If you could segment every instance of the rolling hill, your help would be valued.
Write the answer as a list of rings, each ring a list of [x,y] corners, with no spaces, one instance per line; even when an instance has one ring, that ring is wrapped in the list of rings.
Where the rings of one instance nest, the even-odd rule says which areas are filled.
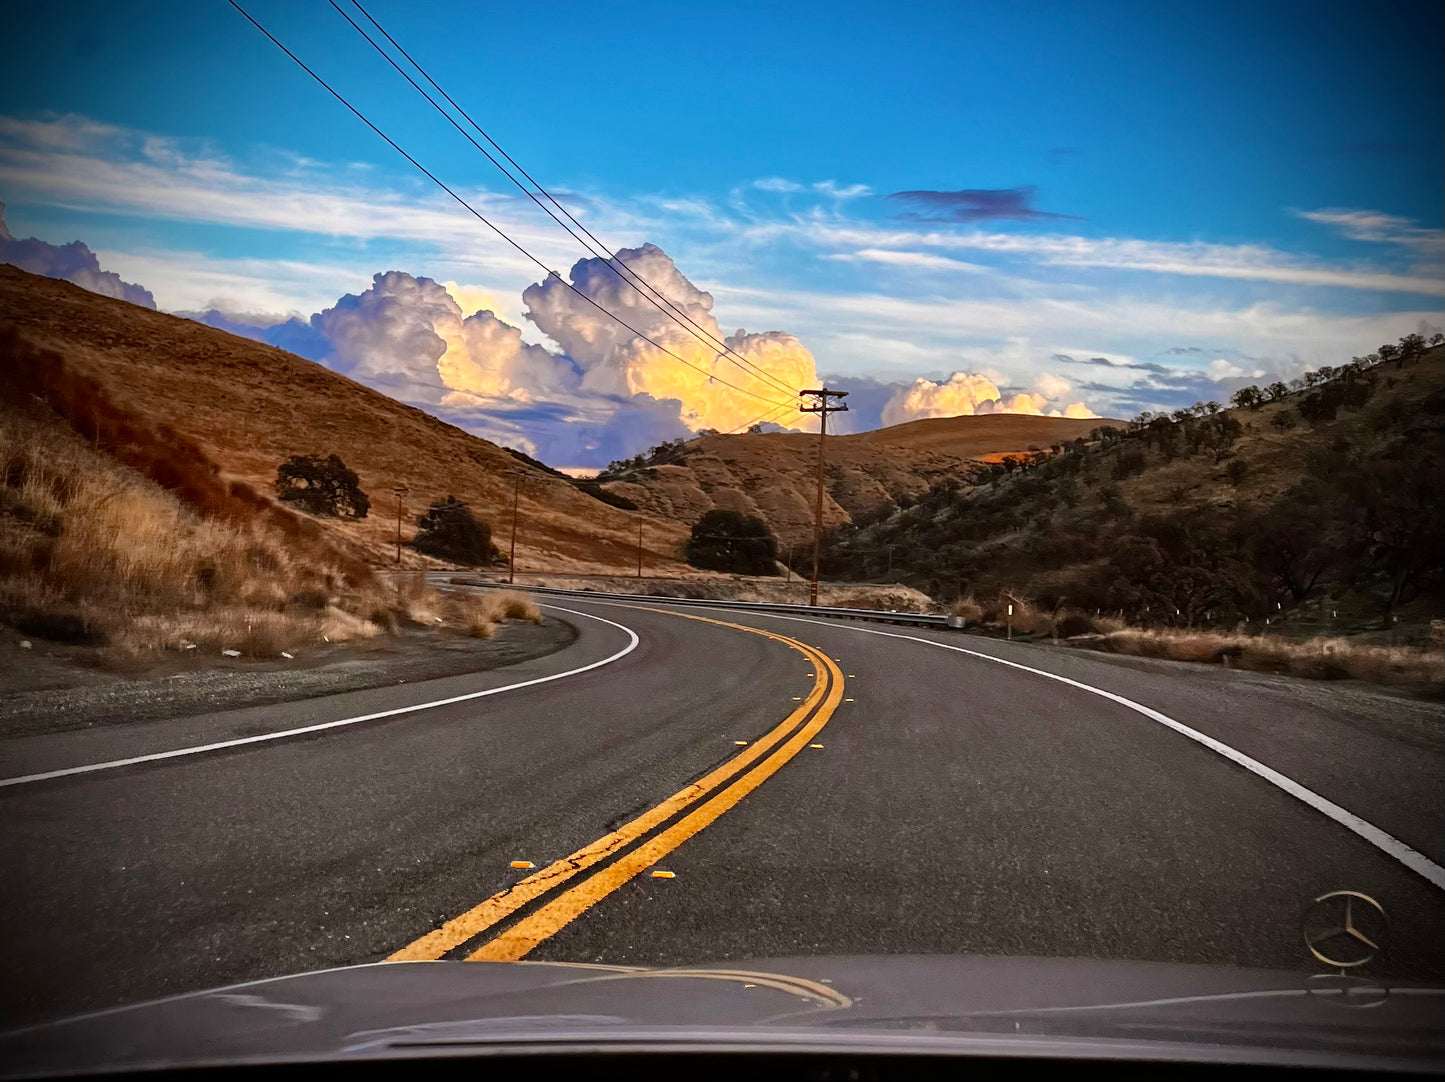
[[[338,454],[357,475],[372,501],[372,514],[362,520],[314,519],[336,545],[376,566],[395,562],[396,486],[407,488],[401,532],[410,539],[417,514],[433,501],[454,494],[491,525],[503,549],[508,541],[514,476],[522,474],[517,566],[577,573],[615,572],[636,566],[637,526],[642,519],[646,563],[652,571],[683,571],[677,555],[688,531],[676,521],[626,512],[585,494],[565,479],[519,459],[504,449],[299,356],[187,320],[92,293],[70,284],[0,265],[0,324],[30,346],[55,352],[73,374],[94,380],[145,429],[176,433],[195,444],[225,475],[263,495],[273,495],[277,465],[293,454]],[[425,566],[431,561],[407,549],[406,566]]]
[[[982,461],[1012,453],[1023,454],[1083,436],[1098,426],[1122,422],[1052,418],[1027,415],[991,415],[926,419],[863,433],[828,438],[824,523],[829,527],[844,524],[878,507],[918,497],[937,482],[971,477]],[[715,506],[757,516],[768,522],[784,547],[802,544],[812,536],[816,477],[817,436],[797,433],[703,435],[655,458],[654,463],[606,482],[605,487],[654,515],[690,524]]]

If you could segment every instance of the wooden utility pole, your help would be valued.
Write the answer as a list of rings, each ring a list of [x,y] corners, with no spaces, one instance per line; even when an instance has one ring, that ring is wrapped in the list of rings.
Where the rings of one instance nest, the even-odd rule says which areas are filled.
[[[638,533],[637,552],[637,576],[639,579],[643,577],[643,522],[639,519],[637,526]]]
[[[409,490],[406,486],[397,486],[392,488],[397,500],[396,556],[396,564],[400,568],[402,560],[402,529],[403,507],[403,497],[408,494]]]
[[[817,605],[825,474],[825,445],[827,430],[827,417],[830,413],[848,411],[847,404],[829,405],[830,398],[842,399],[849,394],[845,391],[833,391],[824,388],[799,391],[800,396],[814,399],[815,405],[798,408],[801,413],[819,413],[821,423],[818,450],[818,463],[813,554],[813,568],[810,589],[810,605]]]
[[[522,475],[519,471],[514,473],[514,494],[512,510],[511,538],[509,556],[509,585],[515,582],[515,559],[518,523],[519,494]]]

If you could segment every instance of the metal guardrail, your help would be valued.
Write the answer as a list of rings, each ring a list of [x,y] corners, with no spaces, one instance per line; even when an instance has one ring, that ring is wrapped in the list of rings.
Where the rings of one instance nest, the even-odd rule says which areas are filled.
[[[904,625],[943,628],[962,628],[958,618],[939,614],[918,614],[879,610],[698,598],[562,589],[530,585],[522,587],[513,584],[478,579],[463,580],[457,584],[489,588],[521,589],[526,592],[576,598],[692,605],[715,608],[847,618]]]

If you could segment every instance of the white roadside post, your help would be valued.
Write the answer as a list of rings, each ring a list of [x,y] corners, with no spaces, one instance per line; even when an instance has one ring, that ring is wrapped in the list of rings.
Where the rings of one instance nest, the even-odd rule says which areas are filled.
[[[1013,604],[1009,603],[1007,607],[1008,620],[1007,623],[1007,640],[1011,642],[1012,634],[1012,626]]]

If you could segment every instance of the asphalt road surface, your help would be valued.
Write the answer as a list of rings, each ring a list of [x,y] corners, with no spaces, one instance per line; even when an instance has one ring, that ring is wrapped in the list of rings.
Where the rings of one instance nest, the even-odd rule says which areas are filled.
[[[1404,978],[1445,978],[1445,745],[1438,720],[1405,703],[1398,718],[1364,720],[1324,686],[868,623],[792,618],[691,607],[557,599],[546,610],[577,626],[577,642],[547,657],[484,673],[229,712],[0,741],[0,933],[5,965],[0,1023],[22,1022],[244,980],[397,957],[555,960],[670,965],[810,954],[951,953],[1156,960],[1312,970],[1298,923],[1311,898],[1342,888],[1372,895],[1390,915],[1389,939],[1366,973]]]

